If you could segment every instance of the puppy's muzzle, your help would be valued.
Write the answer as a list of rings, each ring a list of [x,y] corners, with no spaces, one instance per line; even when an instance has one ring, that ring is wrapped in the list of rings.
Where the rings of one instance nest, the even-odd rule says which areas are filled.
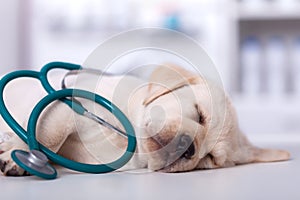
[[[195,145],[192,138],[188,135],[186,134],[182,134],[176,136],[172,138],[162,138],[158,135],[155,136],[148,139],[147,145],[149,150],[150,157],[155,161],[160,161],[158,162],[151,162],[149,167],[153,170],[160,170],[166,167],[171,165],[179,160],[188,160],[192,158],[195,154]]]

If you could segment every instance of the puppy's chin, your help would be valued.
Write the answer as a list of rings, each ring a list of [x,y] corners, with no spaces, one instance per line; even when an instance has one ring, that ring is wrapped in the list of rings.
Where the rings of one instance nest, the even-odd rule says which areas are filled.
[[[189,170],[178,167],[181,166],[176,163],[174,163],[172,164],[167,166],[161,169],[155,171],[166,173],[170,173],[183,172],[194,170],[192,169]]]
[[[167,160],[163,160],[158,158],[153,157],[148,160],[148,168],[153,171],[164,172],[176,172],[180,170],[177,167],[176,169],[176,164],[174,163],[169,164],[168,165]]]
[[[196,167],[195,162],[196,164],[195,160],[187,160],[179,158],[178,160],[171,162],[173,163],[168,163],[168,161],[166,160],[159,160],[155,158],[150,158],[148,164],[148,168],[153,171],[163,172],[165,173],[184,172],[191,171],[195,169]]]
[[[153,171],[158,171],[164,168],[168,165],[167,162],[167,158],[168,156],[166,152],[162,151],[158,153],[156,152],[149,152],[148,155],[148,169],[152,170]]]
[[[180,172],[185,171],[189,171],[193,169],[187,170],[182,167],[179,167],[183,165],[179,163],[183,161],[175,161],[175,162],[168,165],[160,169],[156,170],[156,171],[160,172],[169,173]]]

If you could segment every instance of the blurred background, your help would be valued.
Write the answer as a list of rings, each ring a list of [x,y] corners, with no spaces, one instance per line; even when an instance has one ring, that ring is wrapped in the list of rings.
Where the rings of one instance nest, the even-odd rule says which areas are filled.
[[[53,0],[49,1],[35,0],[2,0],[0,7],[0,21],[1,25],[0,34],[0,70],[2,74],[17,68],[21,69],[27,68],[36,69],[51,61],[63,61],[81,64],[96,47],[108,38],[117,33],[135,28],[150,27],[162,27],[182,32],[191,37],[202,45],[214,62],[220,73],[224,86],[233,101],[238,113],[241,127],[247,135],[261,137],[278,135],[282,139],[291,138],[290,135],[300,136],[300,0],[181,0],[177,1],[165,0],[140,1],[136,0]]]

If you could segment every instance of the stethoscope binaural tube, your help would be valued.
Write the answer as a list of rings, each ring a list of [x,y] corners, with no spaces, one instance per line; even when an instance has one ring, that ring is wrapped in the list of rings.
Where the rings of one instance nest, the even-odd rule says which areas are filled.
[[[30,116],[27,127],[27,132],[23,129],[9,113],[5,105],[3,97],[3,92],[6,84],[13,79],[21,77],[30,77],[39,79],[42,82],[40,78],[41,74],[34,71],[25,70],[21,71],[17,71],[7,75],[0,81],[0,103],[1,115],[8,124],[23,141],[28,144],[31,151],[28,155],[32,159],[35,154],[35,150],[40,150],[53,162],[70,169],[82,172],[91,173],[105,173],[113,171],[125,165],[131,158],[136,148],[136,139],[133,127],[125,115],[116,106],[106,99],[96,94],[87,91],[75,89],[65,89],[57,91],[53,90],[48,95],[41,99],[37,105],[34,108]],[[74,101],[65,98],[68,97],[79,97],[91,100],[99,104],[115,115],[115,116],[121,123],[125,130],[128,140],[127,149],[121,157],[111,163],[95,165],[82,163],[67,159],[61,156],[56,154],[41,144],[36,139],[36,129],[37,121],[42,111],[51,103],[56,100],[66,100],[68,105],[77,113],[83,115],[86,110]],[[28,171],[33,174],[46,179],[54,179],[56,176],[56,172],[53,168],[53,174],[49,175],[30,168]],[[23,156],[24,153],[17,150],[12,152],[12,157],[16,159],[15,162],[21,162],[17,155]],[[23,163],[19,163],[22,168],[29,169]],[[48,82],[47,79],[44,81]]]
[[[3,93],[4,95],[4,90],[7,84],[11,81],[20,78],[25,78],[23,77],[38,79],[44,88],[49,94],[55,92],[54,88],[51,86],[47,78],[48,72],[53,69],[60,68],[60,69],[73,70],[78,70],[82,69],[80,65],[73,64],[69,63],[59,62],[52,62],[45,65],[40,72],[29,70],[20,70],[9,73],[2,77],[0,81],[0,106],[1,114],[4,119],[6,122],[19,137],[26,143],[27,143],[27,133],[16,121],[11,115],[5,105],[4,98]],[[62,100],[70,106],[72,105],[72,101],[70,100],[66,100]]]

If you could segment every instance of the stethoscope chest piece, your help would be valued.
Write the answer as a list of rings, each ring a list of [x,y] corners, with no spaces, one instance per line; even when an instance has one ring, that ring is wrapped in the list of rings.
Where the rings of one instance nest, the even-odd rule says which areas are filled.
[[[38,176],[45,179],[55,179],[57,175],[56,169],[48,163],[48,160],[45,154],[40,151],[36,150],[32,150],[28,152],[21,150],[14,150],[11,155],[13,159],[18,165],[31,174],[34,175]]]

